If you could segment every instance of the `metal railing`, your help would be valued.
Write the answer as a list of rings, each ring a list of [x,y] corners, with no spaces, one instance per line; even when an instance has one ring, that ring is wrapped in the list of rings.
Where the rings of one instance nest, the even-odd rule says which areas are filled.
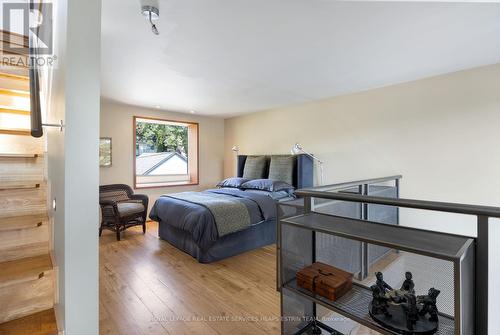
[[[490,222],[489,218],[500,218],[500,208],[498,207],[473,205],[454,203],[407,199],[378,197],[361,194],[353,194],[334,192],[329,192],[323,191],[324,187],[297,190],[295,194],[304,198],[305,212],[310,212],[313,207],[313,198],[318,198],[342,201],[354,202],[364,204],[374,204],[391,206],[395,206],[399,208],[406,208],[444,212],[477,216],[477,235],[475,242],[476,249],[475,256],[475,295],[476,299],[475,304],[475,334],[480,335],[484,335],[488,334],[488,306],[489,264],[489,230]],[[361,182],[354,182],[358,184]]]
[[[310,188],[302,189],[302,191],[309,190],[327,192],[341,192],[346,191],[352,189],[356,189],[357,194],[369,195],[370,186],[375,186],[373,185],[378,184],[390,182],[394,182],[394,187],[396,191],[395,197],[399,197],[399,185],[403,175],[395,175],[393,176],[383,177],[368,179],[345,182],[334,184],[326,185]],[[314,207],[316,209],[330,206],[332,202],[335,202],[339,200],[331,200],[330,202],[324,201],[320,204],[315,204]],[[362,216],[368,215],[366,204],[362,206],[363,211]]]
[[[396,175],[392,176],[376,178],[360,180],[345,182],[333,184],[325,185],[309,188],[304,188],[299,191],[309,191],[307,190],[316,191],[332,191],[341,190],[353,187],[357,187],[360,185],[364,185],[375,184],[392,181],[396,181],[396,184],[402,177],[402,175]]]
[[[408,208],[445,212],[480,216],[495,217],[500,218],[500,207],[484,206],[453,203],[420,200],[397,198],[392,198],[380,197],[357,194],[340,193],[323,191],[317,191],[311,188],[312,189],[301,189],[296,191],[295,194],[301,197],[329,199],[334,200],[346,201],[362,203],[367,203]],[[361,182],[357,182],[354,186],[361,184]]]
[[[35,34],[30,34],[29,39],[28,53],[29,65],[30,109],[31,129],[30,130],[31,136],[39,138],[43,136],[43,127],[51,127],[58,128],[61,132],[65,126],[62,120],[58,123],[42,123],[42,109],[40,96],[42,92],[41,79],[41,72],[38,66],[38,62],[40,55],[38,52],[37,37],[40,33],[40,26],[37,26]],[[35,2],[30,0],[28,6],[30,11],[36,9],[43,13],[44,2]]]
[[[38,55],[34,35],[30,33],[29,40],[29,50],[28,54],[29,58],[29,76],[30,98],[31,135],[38,138],[44,135],[43,134],[42,117],[40,99],[40,76],[39,71],[37,65],[37,59]],[[29,11],[34,10],[36,5],[34,1],[29,1]]]
[[[359,180],[339,183],[319,186],[301,189],[294,193],[300,197],[301,197],[297,192],[305,192],[312,191],[316,192],[320,191],[325,192],[340,192],[355,188],[358,194],[369,195],[370,186],[381,183],[394,182],[395,197],[399,197],[400,187],[400,180],[402,179],[402,175],[396,175],[392,176]],[[361,270],[359,274],[359,279],[366,278],[368,269],[367,249],[366,244],[362,244],[361,247],[362,251],[360,253],[361,258],[360,262],[361,266]],[[309,210],[314,206],[314,210],[330,206],[339,200],[332,200],[330,201],[322,201],[321,203],[313,204],[309,200]],[[359,219],[364,220],[368,220],[369,216],[369,208],[366,204],[362,204],[360,210]],[[285,206],[299,208],[303,206],[296,203],[298,199],[294,201],[279,203],[279,206]],[[279,274],[277,271],[277,290],[280,291]],[[399,224],[399,210],[397,210],[396,217],[396,224]],[[277,225],[277,234],[280,235],[280,225]],[[277,246],[277,253],[279,253],[280,246],[278,239]],[[277,258],[277,268],[279,268],[279,258]],[[301,204],[305,204],[304,202],[300,202]]]

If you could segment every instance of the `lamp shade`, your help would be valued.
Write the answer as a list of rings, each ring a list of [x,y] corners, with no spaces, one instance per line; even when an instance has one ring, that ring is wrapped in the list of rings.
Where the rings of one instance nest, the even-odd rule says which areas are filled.
[[[294,155],[304,154],[308,156],[317,162],[319,166],[320,170],[320,185],[323,185],[323,161],[322,161],[314,155],[310,153],[303,149],[301,145],[299,143],[295,143],[293,147],[291,149],[291,154]]]
[[[297,155],[303,152],[303,150],[299,143],[295,143],[291,150],[291,154],[293,155]]]

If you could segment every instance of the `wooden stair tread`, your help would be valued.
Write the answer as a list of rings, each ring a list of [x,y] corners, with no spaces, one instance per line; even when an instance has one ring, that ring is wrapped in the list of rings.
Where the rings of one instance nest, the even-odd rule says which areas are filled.
[[[2,180],[2,177],[0,177],[0,190],[17,189],[32,189],[39,188],[45,182],[42,180]]]
[[[7,89],[12,89],[24,91],[29,92],[30,88],[29,77],[21,76],[19,76],[12,74],[2,72],[1,73],[2,69],[0,69],[0,87]],[[11,105],[9,105],[5,107],[9,107]]]
[[[3,66],[7,66],[15,68],[25,69],[27,70],[29,69],[28,65],[21,64],[17,63],[13,63],[5,60],[0,60],[0,62]]]
[[[20,136],[4,134],[0,134],[0,154],[5,155],[15,154],[13,155],[26,154],[30,155],[34,154],[45,154],[45,137],[36,138],[29,136]]]
[[[20,56],[29,57],[29,55],[25,53],[29,50],[26,48],[21,48],[21,50],[13,50],[13,49],[6,51],[8,50],[2,50],[2,53],[8,57],[8,55]]]
[[[9,159],[10,158],[14,159],[19,158],[34,158],[43,157],[43,153],[0,153],[0,159],[5,158]]]
[[[26,67],[20,67],[5,65],[7,66],[2,67],[2,73],[9,74],[16,76],[25,77],[29,77],[29,69]]]
[[[34,280],[40,278],[45,272],[53,269],[51,258],[49,254],[37,256],[0,263],[0,267],[2,270],[0,273],[0,287],[10,285],[29,280]]]
[[[26,243],[20,244],[16,246],[7,246],[0,248],[0,262],[6,262],[29,257],[33,257],[49,253],[50,249],[50,243],[47,241],[43,242],[38,242]]]
[[[37,215],[30,215],[16,216],[4,218],[0,218],[0,232],[4,231],[8,231],[22,229],[26,229],[38,227],[44,223],[48,221],[48,216],[43,214]]]
[[[24,189],[0,189],[0,218],[25,215],[30,215],[47,214],[47,185],[44,181],[38,188]]]
[[[58,332],[54,309],[49,309],[44,311],[43,311],[1,324],[0,325],[0,335],[56,335]]]
[[[0,128],[0,134],[14,135],[31,136],[31,131],[28,129],[23,129],[7,128],[9,129],[4,128]]]
[[[17,45],[22,46],[27,49],[28,47],[29,49],[29,39],[27,36],[17,33],[5,30],[0,30],[0,40],[3,41],[8,42],[8,43]]]
[[[29,76],[24,76],[8,73],[4,72],[0,72],[0,77],[2,78],[6,78],[16,80],[26,81],[29,82]]]
[[[14,114],[29,115],[30,115],[30,110],[13,108],[6,106],[1,106],[0,104],[0,113]]]
[[[0,88],[0,94],[2,95],[6,95],[11,96],[28,98],[30,97],[30,93],[29,91],[19,90],[14,89]]]

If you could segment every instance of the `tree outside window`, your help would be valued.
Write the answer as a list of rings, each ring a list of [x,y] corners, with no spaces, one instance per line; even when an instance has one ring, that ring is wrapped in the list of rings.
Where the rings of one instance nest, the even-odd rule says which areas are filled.
[[[156,187],[176,185],[198,184],[198,124],[194,123],[164,120],[139,117],[134,117],[135,145],[135,184],[136,188],[147,187]]]

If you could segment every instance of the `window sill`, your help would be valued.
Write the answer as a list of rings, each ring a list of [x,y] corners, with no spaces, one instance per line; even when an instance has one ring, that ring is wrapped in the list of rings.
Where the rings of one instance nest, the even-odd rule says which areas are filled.
[[[171,187],[188,186],[192,186],[199,185],[199,182],[173,182],[168,183],[158,183],[138,184],[134,185],[134,189],[149,189],[158,188]]]

